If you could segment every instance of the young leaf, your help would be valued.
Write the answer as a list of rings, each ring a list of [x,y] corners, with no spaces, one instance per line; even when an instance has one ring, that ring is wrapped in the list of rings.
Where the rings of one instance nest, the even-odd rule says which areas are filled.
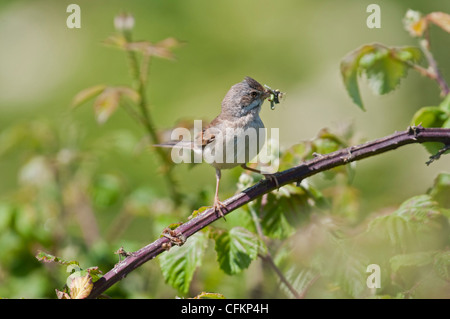
[[[447,113],[439,107],[435,106],[429,106],[427,107],[423,107],[415,113],[411,122],[411,125],[416,126],[420,124],[424,127],[442,127],[443,123],[450,117]]]
[[[256,235],[242,227],[234,227],[229,231],[225,231],[215,236],[215,250],[216,250],[220,267],[224,272],[230,275],[236,274],[247,268],[250,265],[251,261],[257,258],[260,241]]]
[[[435,179],[433,187],[428,192],[430,196],[439,203],[440,206],[446,208],[446,209],[450,209],[450,174],[448,173],[440,173]],[[450,217],[448,214],[447,217]]]
[[[450,33],[450,15],[446,13],[442,12],[432,12],[426,16],[426,19],[431,22],[438,26],[445,31],[449,33]]]
[[[287,185],[280,188],[275,194],[272,192],[267,195],[267,201],[254,208],[259,212],[260,210],[261,225],[265,235],[272,238],[283,239],[288,237],[294,233],[297,225],[309,217],[308,213],[311,208],[309,205],[308,200],[309,196],[300,188],[292,185]]]
[[[398,271],[402,267],[406,267],[411,266],[420,267],[429,264],[433,262],[434,256],[437,253],[434,251],[428,251],[424,252],[417,252],[413,253],[396,255],[390,258],[390,262],[391,268],[394,273]]]
[[[79,264],[77,261],[71,260],[65,260],[61,258],[55,256],[44,252],[43,251],[39,251],[35,257],[38,260],[45,263],[53,263],[51,262],[57,263],[63,265],[75,265],[79,266]]]
[[[188,241],[182,246],[175,246],[169,251],[159,256],[160,267],[164,278],[166,282],[183,293],[187,293],[195,271],[201,264],[203,255],[207,245],[208,236],[203,232],[199,232],[188,239]]]
[[[225,296],[219,293],[211,293],[203,292],[198,295],[192,298],[195,299],[226,299]]]
[[[360,94],[358,85],[357,78],[359,71],[359,63],[361,58],[365,55],[375,50],[374,45],[365,45],[350,53],[342,59],[340,67],[343,78],[344,84],[350,96],[354,102],[356,104],[363,110],[365,110],[362,101]]]
[[[106,85],[98,85],[85,89],[81,91],[73,98],[72,105],[73,108],[77,107],[85,102],[90,99],[93,98],[98,95],[106,89]]]
[[[118,90],[114,88],[107,88],[98,96],[94,103],[94,107],[96,118],[98,123],[101,124],[105,123],[110,116],[112,115],[119,105],[120,94]]]
[[[448,94],[440,104],[439,107],[441,109],[445,112],[450,115],[450,94]]]
[[[395,89],[400,82],[400,81],[407,73],[408,67],[405,63],[393,58],[389,51],[380,49],[376,53],[366,54],[360,63],[366,73],[369,85],[373,92],[380,95],[385,94]]]
[[[450,278],[450,251],[446,250],[445,251],[439,252],[434,256],[434,269],[437,274],[444,279],[448,281]]]
[[[287,280],[297,292],[301,293],[307,289],[310,284],[314,279],[316,275],[313,271],[306,269],[302,269],[299,271],[296,267],[292,266],[287,272],[286,270],[285,276]],[[289,289],[285,285],[280,283],[280,287],[286,295],[291,298],[295,297]]]
[[[346,88],[353,101],[362,109],[364,109],[362,104],[357,81],[357,76],[365,72],[370,87],[374,93],[382,95],[395,89],[399,84],[401,79],[406,75],[411,63],[416,62],[421,59],[421,51],[412,47],[399,47],[389,48],[383,45],[374,43],[376,44],[366,45],[361,47],[347,55],[341,62],[341,71]]]

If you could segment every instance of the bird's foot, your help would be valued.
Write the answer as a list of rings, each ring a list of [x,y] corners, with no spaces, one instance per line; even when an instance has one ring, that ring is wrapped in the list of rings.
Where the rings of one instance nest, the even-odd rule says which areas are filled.
[[[218,198],[215,198],[213,206],[214,210],[226,221],[226,219],[224,213],[228,212],[228,207],[220,201],[219,200]]]
[[[277,189],[279,189],[280,186],[278,181],[275,175],[276,174],[263,174],[266,179],[270,180],[270,181],[275,183]]]

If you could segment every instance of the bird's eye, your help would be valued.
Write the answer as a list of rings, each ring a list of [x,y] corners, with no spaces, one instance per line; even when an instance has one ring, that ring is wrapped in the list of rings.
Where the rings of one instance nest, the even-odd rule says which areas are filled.
[[[255,98],[258,96],[258,92],[254,91],[252,91],[251,94],[252,97]]]

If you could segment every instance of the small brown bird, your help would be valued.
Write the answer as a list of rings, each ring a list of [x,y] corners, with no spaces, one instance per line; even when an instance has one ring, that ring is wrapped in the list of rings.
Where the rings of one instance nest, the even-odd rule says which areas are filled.
[[[221,113],[195,137],[194,141],[173,141],[156,145],[154,146],[163,147],[189,149],[195,152],[201,152],[204,160],[216,169],[216,188],[213,207],[223,218],[227,208],[219,199],[218,193],[222,169],[229,169],[239,165],[248,170],[261,174],[275,182],[278,187],[278,182],[274,175],[264,173],[259,170],[248,167],[246,164],[259,153],[265,142],[265,136],[264,125],[259,114],[264,100],[270,97],[274,92],[268,88],[264,88],[259,82],[247,76],[243,81],[232,86],[223,99],[221,107]]]

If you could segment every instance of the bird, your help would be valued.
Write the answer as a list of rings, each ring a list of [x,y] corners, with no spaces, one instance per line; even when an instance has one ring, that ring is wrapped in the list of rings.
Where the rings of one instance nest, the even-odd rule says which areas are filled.
[[[223,218],[228,209],[219,199],[219,188],[222,170],[240,166],[244,169],[264,175],[268,179],[272,180],[278,186],[278,182],[274,174],[265,173],[255,168],[248,167],[247,163],[259,153],[265,142],[265,127],[260,117],[260,113],[263,102],[275,93],[268,87],[263,86],[253,78],[246,76],[243,81],[233,85],[226,94],[221,104],[221,113],[197,133],[193,140],[171,141],[154,145],[155,147],[178,148],[193,150],[202,154],[204,160],[216,169],[216,187],[213,206],[214,210]]]

